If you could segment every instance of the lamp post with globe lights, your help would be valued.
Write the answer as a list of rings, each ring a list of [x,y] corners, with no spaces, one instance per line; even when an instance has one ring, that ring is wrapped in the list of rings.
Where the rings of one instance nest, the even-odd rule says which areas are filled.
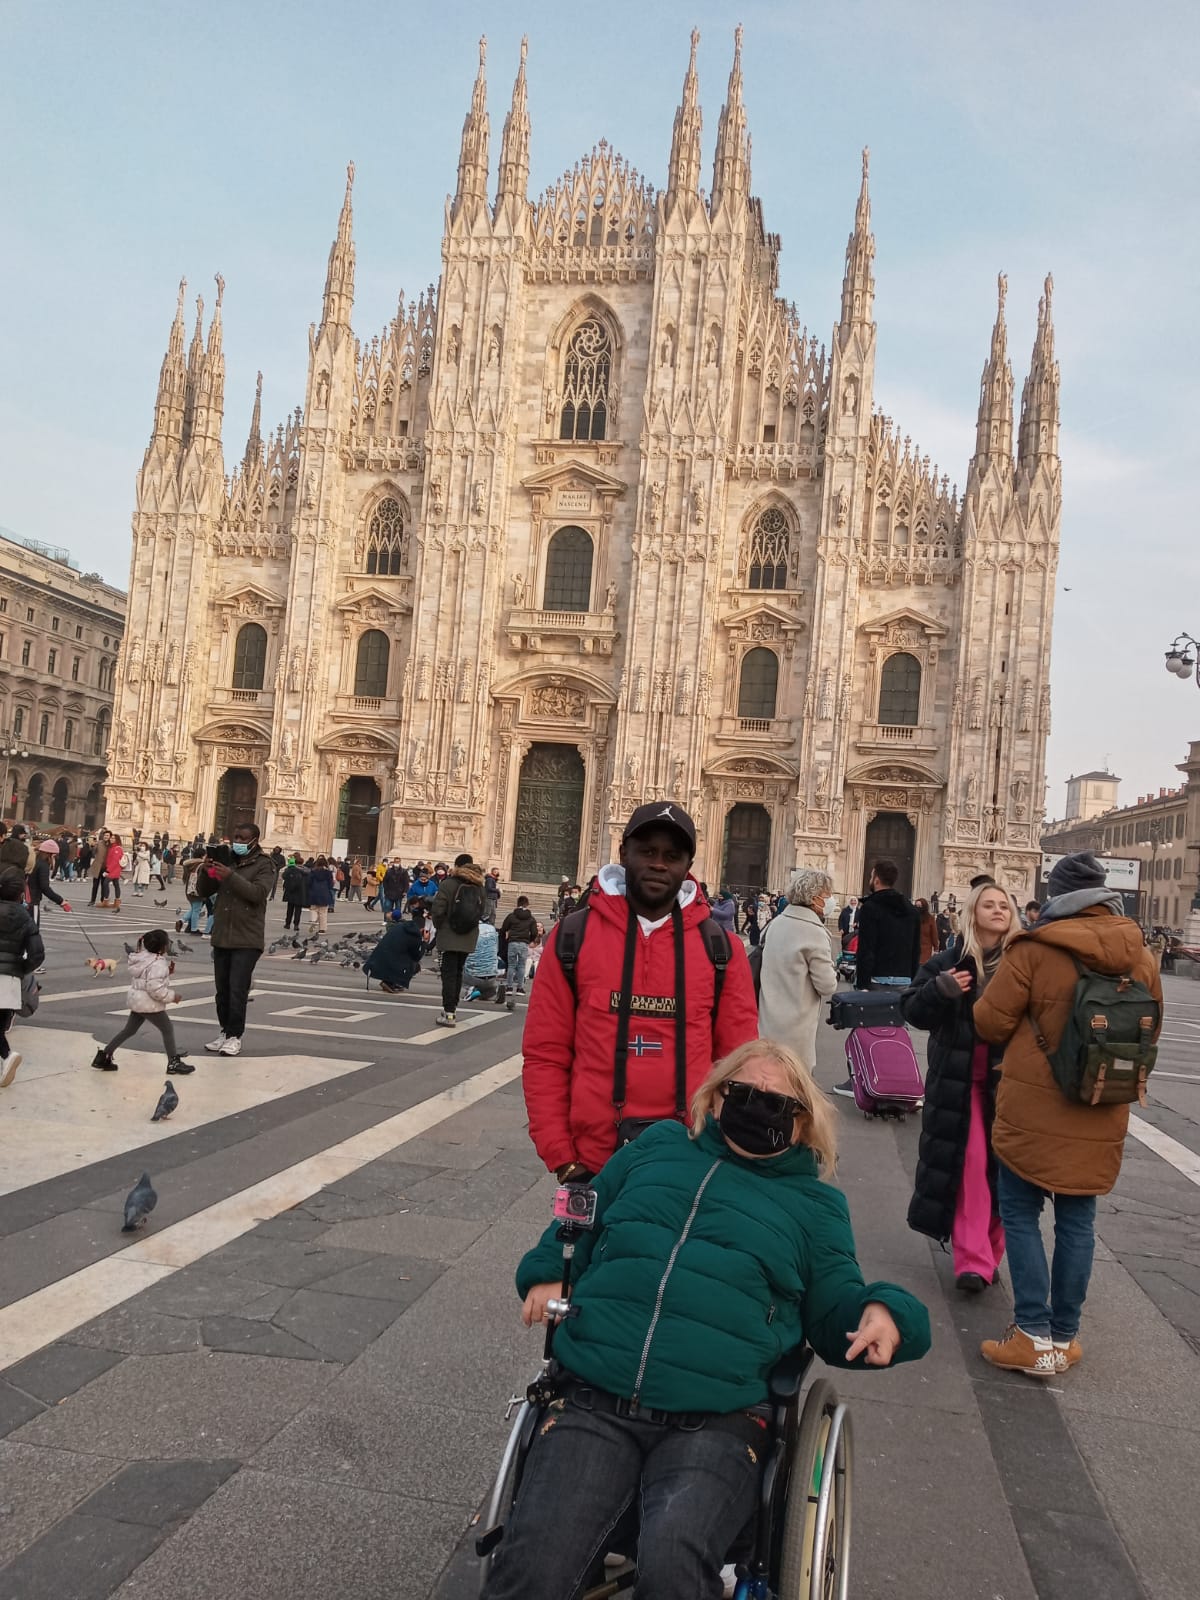
[[[1200,688],[1200,642],[1185,633],[1180,633],[1165,654],[1165,666],[1167,671],[1183,680],[1193,676]]]
[[[0,818],[7,809],[11,797],[8,791],[11,764],[14,759],[26,759],[29,753],[22,737],[7,729],[0,729],[0,755],[3,759],[3,775],[0,779]],[[20,817],[19,803],[14,809],[14,817]]]

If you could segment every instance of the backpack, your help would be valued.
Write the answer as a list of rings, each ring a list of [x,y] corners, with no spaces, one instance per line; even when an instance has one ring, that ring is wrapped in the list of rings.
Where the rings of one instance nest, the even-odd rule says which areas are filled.
[[[474,932],[482,920],[485,910],[482,886],[461,879],[449,909],[447,919],[450,930],[455,934],[464,935]]]
[[[1157,1048],[1152,1039],[1161,1022],[1161,1003],[1131,973],[1109,974],[1092,971],[1072,956],[1078,976],[1072,1002],[1072,1008],[1058,1046],[1052,1053],[1031,1011],[1027,1015],[1039,1049],[1045,1054],[1058,1086],[1069,1100],[1090,1105],[1145,1103],[1147,1079],[1156,1062]]]

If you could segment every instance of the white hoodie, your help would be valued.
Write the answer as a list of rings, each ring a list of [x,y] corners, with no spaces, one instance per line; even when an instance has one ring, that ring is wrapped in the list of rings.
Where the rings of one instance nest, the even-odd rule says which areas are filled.
[[[164,1011],[173,999],[170,965],[167,957],[138,949],[128,959],[131,980],[127,995],[127,1005],[132,1013],[146,1014]]]

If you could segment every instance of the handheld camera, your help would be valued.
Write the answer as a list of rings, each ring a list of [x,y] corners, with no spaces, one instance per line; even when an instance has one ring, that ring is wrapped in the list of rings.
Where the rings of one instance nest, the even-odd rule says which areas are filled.
[[[572,1227],[590,1231],[595,1225],[597,1201],[596,1191],[586,1185],[569,1183],[561,1186],[556,1190],[553,1212],[555,1218]]]

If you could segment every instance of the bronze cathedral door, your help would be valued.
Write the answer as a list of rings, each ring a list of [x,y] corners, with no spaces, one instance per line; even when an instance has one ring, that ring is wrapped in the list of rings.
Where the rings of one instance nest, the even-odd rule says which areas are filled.
[[[534,743],[522,762],[518,794],[511,876],[515,882],[557,883],[565,876],[574,882],[579,872],[579,851],[585,776],[584,763],[577,747],[552,743]]]

